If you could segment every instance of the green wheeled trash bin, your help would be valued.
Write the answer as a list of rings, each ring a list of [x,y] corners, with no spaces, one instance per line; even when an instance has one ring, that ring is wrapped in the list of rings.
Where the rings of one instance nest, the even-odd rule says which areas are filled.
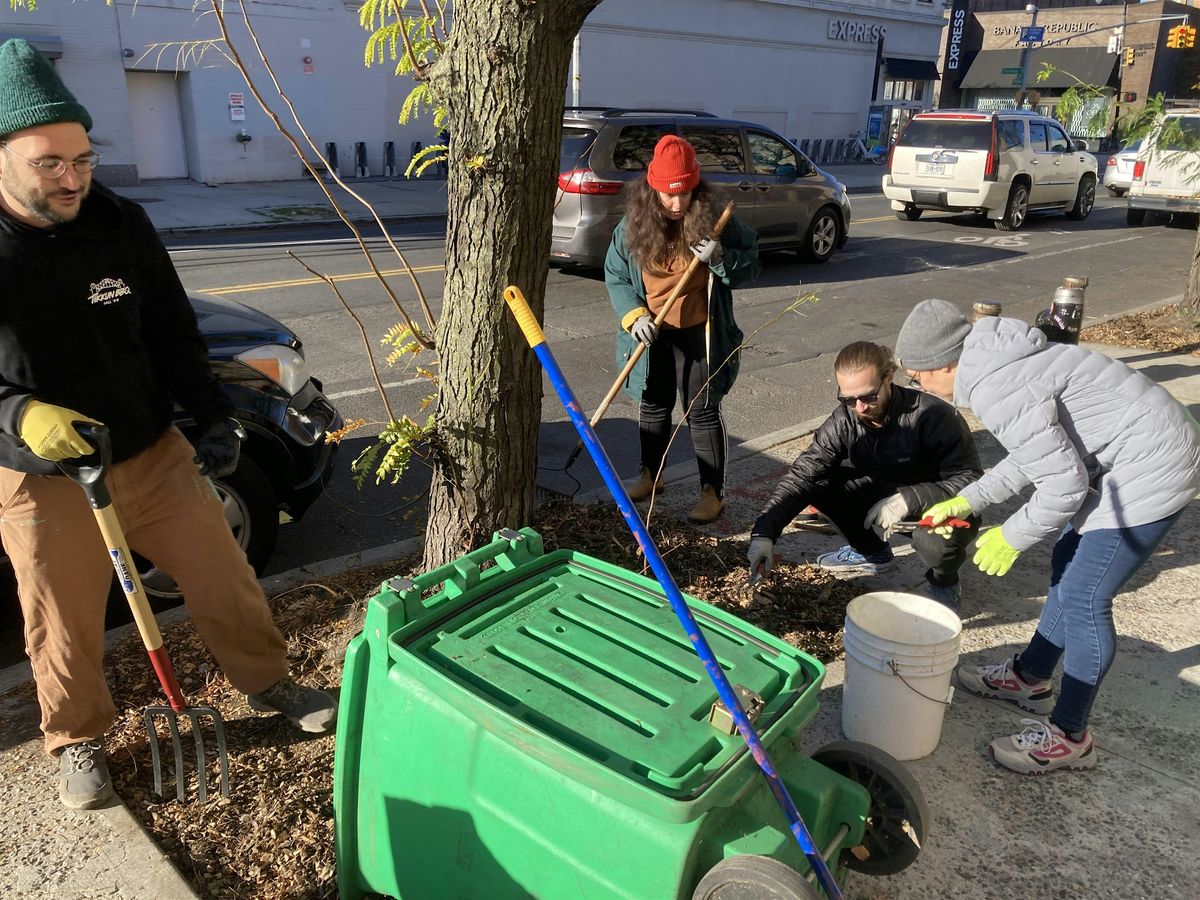
[[[544,553],[540,535],[525,529],[499,531],[492,543],[412,581],[392,578],[368,603],[364,629],[349,645],[344,668],[334,767],[334,807],[339,889],[343,900],[375,894],[410,900],[456,898],[629,898],[688,898],[721,860],[750,855],[766,865],[791,867],[803,891],[809,867],[745,745],[732,723],[656,581],[571,550]],[[758,720],[756,726],[804,820],[841,880],[872,842],[868,819],[873,797],[852,771],[823,764],[797,749],[796,738],[815,713],[824,670],[819,661],[727,613],[689,597],[688,602],[720,662]]]

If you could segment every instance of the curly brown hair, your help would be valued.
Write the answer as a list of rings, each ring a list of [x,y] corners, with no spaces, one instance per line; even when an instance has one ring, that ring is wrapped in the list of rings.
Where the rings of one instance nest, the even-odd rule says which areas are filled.
[[[654,272],[665,272],[675,256],[686,255],[686,248],[705,238],[709,238],[716,219],[712,191],[702,178],[692,193],[691,201],[683,219],[677,222],[668,217],[657,193],[642,176],[627,185],[627,226],[625,241],[627,249],[642,269]]]

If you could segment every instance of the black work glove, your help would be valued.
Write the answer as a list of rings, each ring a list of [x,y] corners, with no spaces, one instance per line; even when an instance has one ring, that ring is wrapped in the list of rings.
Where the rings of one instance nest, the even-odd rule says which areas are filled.
[[[200,466],[201,475],[216,477],[228,476],[236,470],[239,461],[241,441],[246,437],[244,429],[234,418],[219,419],[201,433],[194,442],[196,454],[193,461]]]

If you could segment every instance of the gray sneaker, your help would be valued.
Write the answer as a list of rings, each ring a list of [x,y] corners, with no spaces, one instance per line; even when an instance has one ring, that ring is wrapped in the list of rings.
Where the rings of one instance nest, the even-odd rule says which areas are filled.
[[[920,594],[944,605],[956,613],[960,612],[961,591],[959,583],[948,586],[938,586],[928,582],[919,590]]]
[[[337,703],[331,695],[323,691],[296,684],[290,677],[285,677],[264,691],[246,696],[251,709],[261,712],[273,712],[282,713],[295,725],[305,732],[320,734],[332,733],[335,729],[337,716]]]
[[[100,738],[71,745],[63,749],[60,755],[60,770],[58,782],[60,800],[68,808],[81,810],[92,809],[103,805],[113,797],[113,789]]]

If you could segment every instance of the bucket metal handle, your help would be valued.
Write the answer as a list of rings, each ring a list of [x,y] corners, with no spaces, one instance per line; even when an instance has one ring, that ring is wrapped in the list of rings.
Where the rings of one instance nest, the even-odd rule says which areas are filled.
[[[899,678],[906,687],[928,701],[946,706],[950,706],[954,695],[954,689],[953,685],[948,686],[947,697],[943,700],[938,699],[929,696],[912,686],[902,675],[894,658],[888,658],[887,663],[893,675]]]

